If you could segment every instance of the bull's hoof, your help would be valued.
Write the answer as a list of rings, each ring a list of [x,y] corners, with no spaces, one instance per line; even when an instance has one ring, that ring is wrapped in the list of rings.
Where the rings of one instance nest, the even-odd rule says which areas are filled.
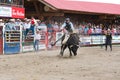
[[[61,50],[60,55],[61,56],[63,56],[63,52]]]
[[[70,58],[72,55],[73,54],[70,54]]]
[[[73,55],[76,56],[78,54],[76,53]]]
[[[72,58],[72,56],[69,56],[69,58]]]

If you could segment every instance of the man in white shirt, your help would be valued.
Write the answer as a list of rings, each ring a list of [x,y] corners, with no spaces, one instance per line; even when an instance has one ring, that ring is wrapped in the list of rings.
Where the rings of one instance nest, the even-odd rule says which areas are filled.
[[[4,26],[3,20],[1,18],[0,21],[0,26]]]
[[[38,26],[37,22],[34,17],[31,17],[30,23],[31,25],[29,30],[31,30],[33,35],[34,35],[36,26]]]
[[[26,36],[29,31],[31,25],[29,20],[27,19],[24,24],[25,34],[25,39],[26,37]]]
[[[34,47],[35,51],[38,51],[39,49],[39,44],[41,37],[39,30],[37,30],[35,35],[34,36]]]
[[[5,24],[5,30],[16,30],[16,28],[15,19],[10,19],[8,23]]]

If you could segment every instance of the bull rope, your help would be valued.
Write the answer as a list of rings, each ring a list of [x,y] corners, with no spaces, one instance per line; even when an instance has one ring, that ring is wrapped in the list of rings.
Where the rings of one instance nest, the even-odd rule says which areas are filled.
[[[52,44],[50,45],[53,46],[54,46],[58,41],[62,39],[63,36],[60,38]]]

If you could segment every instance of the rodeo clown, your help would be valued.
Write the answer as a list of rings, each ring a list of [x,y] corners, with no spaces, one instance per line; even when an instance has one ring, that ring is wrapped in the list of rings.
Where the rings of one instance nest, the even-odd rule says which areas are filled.
[[[68,39],[70,35],[70,34],[74,33],[74,28],[72,22],[71,23],[70,18],[66,18],[66,19],[61,28],[60,27],[60,31],[63,31],[64,33],[63,38],[64,36],[63,42],[62,40],[62,44],[65,44]]]
[[[106,37],[105,42],[105,49],[107,52],[107,46],[109,45],[112,52],[112,34],[110,29],[109,28],[105,34]]]

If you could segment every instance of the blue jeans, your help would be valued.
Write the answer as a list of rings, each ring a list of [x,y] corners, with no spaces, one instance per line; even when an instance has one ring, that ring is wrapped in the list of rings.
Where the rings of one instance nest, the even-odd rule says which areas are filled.
[[[35,52],[36,51],[40,50],[39,49],[39,40],[35,40],[34,45]]]
[[[32,35],[34,35],[34,31],[35,25],[31,25],[30,29],[28,30],[32,30]]]
[[[26,37],[28,32],[29,32],[29,29],[26,29],[24,33],[25,33],[25,37]]]
[[[30,30],[32,31],[32,35],[34,35],[34,27],[36,26],[32,25],[31,26],[29,29],[26,29],[25,34],[25,39],[27,35]]]

